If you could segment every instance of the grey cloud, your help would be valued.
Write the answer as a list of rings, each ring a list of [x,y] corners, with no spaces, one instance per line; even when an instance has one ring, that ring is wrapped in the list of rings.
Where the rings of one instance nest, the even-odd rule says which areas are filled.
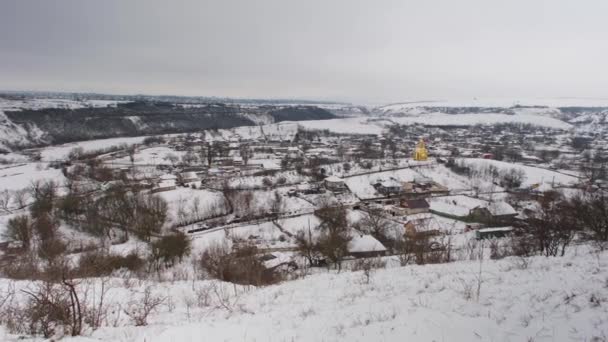
[[[287,1],[283,0],[257,1],[159,1],[8,0],[0,2],[0,89],[17,89],[151,93],[245,97],[289,97],[332,98],[359,101],[395,101],[424,98],[503,96],[606,96],[608,88],[608,68],[604,58],[608,53],[608,22],[603,18],[608,9],[607,1],[532,0],[492,1],[483,0],[443,1]]]

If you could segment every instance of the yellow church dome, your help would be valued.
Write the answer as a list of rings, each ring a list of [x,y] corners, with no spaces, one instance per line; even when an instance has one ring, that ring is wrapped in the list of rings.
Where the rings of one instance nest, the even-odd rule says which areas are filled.
[[[426,161],[428,158],[428,152],[425,146],[423,139],[420,139],[416,146],[414,153],[414,160],[419,161]]]

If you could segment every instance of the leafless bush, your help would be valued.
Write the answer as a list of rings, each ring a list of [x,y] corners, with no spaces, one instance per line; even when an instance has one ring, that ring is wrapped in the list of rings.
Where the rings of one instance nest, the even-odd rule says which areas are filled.
[[[6,290],[2,290],[0,293],[0,310],[3,310],[2,309],[6,304],[11,302],[15,295],[15,290],[14,285],[11,281],[7,286]]]
[[[211,293],[213,285],[209,284],[210,285],[205,285],[198,287],[197,286],[194,290],[196,302],[196,305],[200,308],[204,307],[208,307],[211,303]]]
[[[105,298],[111,288],[110,283],[110,279],[103,276],[100,280],[99,290],[95,283],[89,284],[92,285],[92,301],[84,300],[89,303],[83,307],[83,316],[84,322],[94,330],[102,326],[107,320],[109,308]]]
[[[155,267],[158,272],[163,265],[166,267],[173,266],[176,260],[181,262],[184,256],[190,254],[191,248],[191,241],[184,233],[178,232],[174,234],[164,236],[150,244],[151,252],[151,266]]]
[[[516,269],[523,270],[527,269],[531,263],[531,259],[529,257],[521,256],[515,256],[511,259],[511,263]]]
[[[474,283],[470,281],[466,281],[465,279],[460,279],[460,281],[462,288],[462,294],[464,299],[467,300],[472,300],[473,298],[473,293]]]
[[[14,258],[9,259],[5,256],[5,261],[0,273],[7,278],[20,280],[29,279],[39,279],[41,276],[41,269],[39,268],[38,261],[33,252],[25,252],[27,253],[20,254]]]
[[[254,245],[244,244],[234,247],[234,251],[230,251],[227,245],[216,244],[209,247],[202,255],[199,263],[202,268],[210,277],[221,280],[240,284],[253,285],[266,285],[275,283],[281,280],[281,274],[265,268],[258,256],[258,250]]]
[[[237,305],[236,305],[239,298],[235,288],[233,296],[228,288],[224,283],[213,282],[210,288],[215,300],[217,307],[225,309],[230,312],[234,311]]]
[[[490,259],[496,260],[504,258],[508,256],[512,255],[512,249],[510,245],[508,244],[503,243],[499,240],[497,239],[493,239],[489,241],[490,255]]]
[[[0,291],[0,323],[6,326],[13,325],[14,314],[12,316],[13,301],[15,297],[15,290],[14,285],[12,282],[7,285],[7,288]]]
[[[0,211],[2,211],[6,213],[11,213],[10,206],[10,205],[12,201],[13,193],[8,190],[3,190],[5,191],[0,191]]]
[[[12,218],[8,220],[6,231],[2,235],[9,239],[20,243],[23,249],[29,249],[32,239],[33,232],[32,223],[30,217],[26,215],[20,215]]]
[[[464,246],[465,256],[466,260],[477,260],[478,256],[478,240],[473,238],[468,240]]]
[[[375,269],[382,268],[386,267],[386,262],[379,258],[363,258],[355,261],[352,268],[353,271],[363,271],[363,273],[366,284],[369,284],[371,276]]]
[[[110,275],[113,272],[120,269],[128,269],[129,271],[136,272],[143,268],[145,261],[134,251],[125,256],[118,255],[110,253],[106,253],[100,250],[96,250],[84,254],[80,257],[76,271],[80,276],[87,277],[93,277]]]
[[[8,310],[11,314],[9,330],[14,333],[25,333],[33,335],[43,335],[46,339],[57,334],[76,336],[82,334],[82,309],[76,288],[77,284],[71,280],[64,279],[62,283],[42,282],[34,290],[22,290],[28,297],[28,301],[22,306],[14,306]],[[20,322],[13,321],[17,316],[20,320]]]
[[[149,314],[153,312],[159,306],[165,302],[166,298],[158,295],[153,294],[151,286],[147,286],[144,291],[143,298],[129,302],[128,306],[123,310],[126,315],[130,317],[136,326],[146,326],[148,323],[148,318]]]

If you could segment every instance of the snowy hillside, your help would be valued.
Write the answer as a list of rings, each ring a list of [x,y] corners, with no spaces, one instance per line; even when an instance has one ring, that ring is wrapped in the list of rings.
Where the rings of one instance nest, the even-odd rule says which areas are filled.
[[[601,131],[606,122],[606,107],[608,107],[608,99],[566,98],[540,98],[538,99],[481,99],[459,100],[411,101],[386,105],[373,108],[372,112],[377,115],[389,117],[397,117],[405,123],[420,122],[434,124],[456,120],[460,121],[465,125],[477,124],[520,123],[539,125],[547,127],[566,129],[575,127],[579,130],[588,131]],[[455,119],[445,115],[458,115]]]
[[[521,107],[531,107],[544,108],[547,110],[554,110],[554,108],[573,107],[608,107],[608,98],[604,99],[586,98],[543,98],[521,99],[499,98],[484,98],[480,99],[475,98],[471,99],[439,100],[406,101],[377,107],[376,110],[387,114],[401,113],[415,108],[430,107],[463,108],[467,107],[472,108],[510,108],[518,106]]]
[[[180,281],[151,284],[153,293],[169,299],[151,315],[149,326],[133,327],[119,310],[110,310],[109,317],[117,326],[101,328],[82,337],[65,338],[64,341],[145,341],[149,342],[190,341],[419,341],[603,341],[608,332],[608,288],[605,283],[608,276],[608,253],[594,254],[581,245],[563,258],[533,257],[526,268],[516,259],[465,261],[447,264],[390,268],[377,270],[372,273],[368,282],[362,271],[337,273],[324,271],[303,279],[261,288],[247,288],[209,281]],[[106,297],[109,307],[125,306],[141,297],[144,290],[150,283],[115,279]],[[16,342],[20,338],[0,330],[0,340]],[[26,287],[29,283],[17,282],[17,289]],[[210,295],[206,302],[200,302],[203,293]],[[4,280],[1,285],[5,289],[8,283]],[[123,287],[130,282],[130,288]]]
[[[29,109],[58,108],[63,109],[93,108],[115,106],[119,103],[123,103],[126,101],[96,100],[80,100],[58,99],[36,98],[8,99],[0,97],[0,110],[14,111],[18,110]]]

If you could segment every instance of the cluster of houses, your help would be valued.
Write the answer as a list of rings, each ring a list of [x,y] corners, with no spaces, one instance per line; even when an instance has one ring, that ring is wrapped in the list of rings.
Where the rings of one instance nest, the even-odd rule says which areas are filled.
[[[212,167],[200,168],[184,168],[174,174],[169,173],[159,177],[155,183],[152,192],[174,190],[178,184],[189,186],[235,174],[246,175],[249,170],[281,170],[280,160],[287,159],[328,158],[339,162],[359,158],[362,145],[389,158],[410,157],[415,154],[422,161],[430,154],[440,161],[459,156],[491,159],[516,158],[521,162],[540,164],[548,162],[545,154],[558,154],[567,159],[575,153],[570,145],[569,134],[557,131],[547,131],[532,127],[510,127],[498,132],[480,128],[422,128],[415,125],[407,128],[398,136],[385,136],[375,137],[350,135],[303,139],[297,143],[282,141],[251,141],[229,142],[226,148],[229,152],[215,159]],[[518,218],[518,212],[502,199],[483,199],[465,195],[452,195],[448,187],[424,176],[416,176],[410,181],[403,181],[392,177],[378,178],[369,183],[375,190],[377,197],[363,200],[352,207],[365,208],[375,205],[382,209],[386,217],[403,225],[404,233],[413,236],[419,234],[436,235],[441,233],[440,225],[432,222],[435,215],[470,223],[468,230],[475,230],[478,238],[508,234],[512,223]],[[338,195],[350,192],[346,182],[343,178],[331,175],[318,184],[308,184],[302,189],[295,187],[287,192],[289,196],[320,194],[326,192]],[[349,253],[354,256],[380,255],[387,251],[382,244],[370,235],[355,235],[349,246]],[[238,154],[244,143],[258,158],[250,160]],[[391,154],[387,147],[390,142],[401,147]],[[260,161],[272,159],[280,161],[274,164]],[[521,140],[532,142],[529,146]],[[407,146],[417,146],[408,151]],[[509,146],[510,151],[503,150],[505,146]]]

